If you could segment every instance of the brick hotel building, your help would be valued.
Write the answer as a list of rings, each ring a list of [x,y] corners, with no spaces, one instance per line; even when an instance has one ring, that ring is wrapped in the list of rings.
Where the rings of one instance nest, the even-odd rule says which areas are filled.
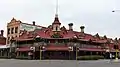
[[[10,42],[10,44],[9,44],[11,49],[14,54],[14,58],[19,58],[28,59],[32,58],[33,59],[73,59],[73,60],[78,58],[79,56],[94,55],[105,56],[109,56],[108,53],[110,52],[114,54],[115,54],[115,52],[114,45],[118,45],[120,49],[120,40],[116,38],[115,40],[111,39],[112,38],[107,38],[107,36],[99,36],[99,34],[93,35],[87,33],[86,34],[84,30],[85,26],[80,26],[80,31],[74,31],[73,26],[74,26],[73,23],[68,23],[69,29],[66,29],[65,26],[62,26],[61,28],[61,23],[59,20],[58,14],[57,16],[56,14],[53,23],[47,27],[44,27],[35,25],[35,22],[33,22],[33,25],[31,24],[22,23],[21,21],[15,21],[17,20],[13,18],[10,23],[8,23],[7,29],[8,34],[7,35],[7,42]],[[36,28],[39,27],[41,28]]]

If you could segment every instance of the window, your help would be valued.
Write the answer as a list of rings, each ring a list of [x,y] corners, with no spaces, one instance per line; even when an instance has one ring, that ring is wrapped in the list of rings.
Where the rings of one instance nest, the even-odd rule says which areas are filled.
[[[58,26],[56,26],[56,32],[58,30]]]
[[[8,32],[6,33],[10,34],[10,28],[8,28]]]
[[[11,34],[15,33],[14,32],[14,28],[11,28]]]
[[[7,41],[7,43],[8,45],[10,41]]]
[[[10,37],[8,37],[7,40],[7,44],[11,43],[10,42]]]
[[[8,37],[8,40],[10,40],[10,37]]]
[[[10,38],[13,39],[15,37],[13,36]]]
[[[114,49],[119,49],[119,46],[118,45],[114,45]]]
[[[18,27],[15,27],[15,33],[18,33]]]
[[[17,35],[16,36],[17,38]]]

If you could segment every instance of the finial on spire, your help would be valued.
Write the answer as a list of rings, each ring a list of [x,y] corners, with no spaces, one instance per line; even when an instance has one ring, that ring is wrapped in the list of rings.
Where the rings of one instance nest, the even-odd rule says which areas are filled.
[[[58,17],[58,0],[56,0],[56,12],[55,17]]]

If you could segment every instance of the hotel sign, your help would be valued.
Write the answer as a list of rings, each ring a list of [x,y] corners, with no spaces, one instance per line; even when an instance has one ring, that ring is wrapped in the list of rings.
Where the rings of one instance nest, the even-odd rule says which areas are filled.
[[[33,31],[36,29],[41,29],[41,27],[31,25],[23,23],[21,23],[20,26],[20,30]]]

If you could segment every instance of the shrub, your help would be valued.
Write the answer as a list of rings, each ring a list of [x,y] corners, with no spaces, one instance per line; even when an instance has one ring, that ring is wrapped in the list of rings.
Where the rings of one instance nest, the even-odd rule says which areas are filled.
[[[104,56],[94,55],[91,55],[87,56],[80,56],[79,55],[78,60],[93,60],[104,59]]]

